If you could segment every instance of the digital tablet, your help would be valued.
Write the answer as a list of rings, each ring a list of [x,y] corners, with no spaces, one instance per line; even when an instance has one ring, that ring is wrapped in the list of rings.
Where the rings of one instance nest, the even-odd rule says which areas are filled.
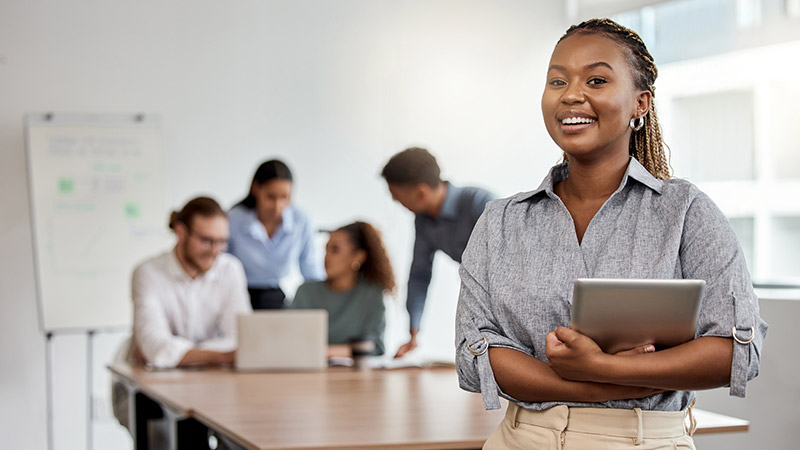
[[[590,337],[608,354],[651,343],[658,349],[671,347],[688,341],[694,338],[696,324],[705,285],[705,280],[668,279],[576,279],[574,285],[570,327]]]

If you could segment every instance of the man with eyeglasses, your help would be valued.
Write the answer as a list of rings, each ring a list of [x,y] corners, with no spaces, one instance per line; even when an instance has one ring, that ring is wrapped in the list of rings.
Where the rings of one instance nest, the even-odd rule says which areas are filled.
[[[173,249],[144,261],[134,271],[132,279],[132,295],[134,306],[133,338],[123,346],[115,360],[138,361],[154,368],[170,368],[180,366],[231,364],[235,361],[237,315],[251,313],[251,309],[244,270],[239,260],[225,252],[229,235],[228,217],[216,201],[207,197],[198,197],[188,202],[180,211],[172,212],[169,225],[177,237],[177,242]],[[147,421],[149,448],[168,448],[168,423],[164,420],[162,408],[152,400],[137,401],[137,418]],[[112,401],[114,414],[122,425],[129,429],[128,391],[124,384],[115,379],[112,383]]]
[[[150,366],[162,368],[203,364],[232,364],[235,358],[236,338],[236,315],[251,312],[244,271],[240,262],[233,256],[225,252],[229,235],[229,226],[226,214],[215,200],[207,197],[198,197],[188,202],[181,211],[173,212],[169,223],[178,240],[173,249],[146,261],[135,269],[132,281],[132,294],[134,305],[134,354]]]

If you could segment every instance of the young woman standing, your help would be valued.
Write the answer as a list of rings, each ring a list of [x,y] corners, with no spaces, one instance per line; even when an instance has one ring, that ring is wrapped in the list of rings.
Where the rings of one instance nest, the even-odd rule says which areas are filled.
[[[230,235],[228,251],[241,261],[245,269],[251,302],[253,309],[271,309],[284,307],[285,296],[279,285],[281,279],[288,274],[293,264],[298,264],[305,280],[319,280],[324,278],[321,259],[314,245],[315,228],[307,215],[291,203],[292,183],[292,174],[287,165],[280,160],[270,160],[261,164],[255,172],[248,195],[229,211]]]
[[[586,21],[569,29],[556,46],[551,57],[542,102],[544,121],[550,136],[564,152],[565,162],[553,168],[537,190],[489,203],[468,244],[460,271],[462,285],[457,315],[457,367],[462,388],[482,393],[486,408],[499,408],[498,394],[510,400],[507,416],[483,448],[617,449],[626,448],[695,448],[689,431],[683,425],[696,391],[730,385],[731,395],[744,396],[746,382],[757,375],[761,346],[767,327],[758,314],[758,306],[740,246],[725,217],[707,196],[687,181],[671,178],[653,102],[657,69],[638,34],[607,19]],[[658,351],[650,345],[606,355],[590,338],[568,328],[572,286],[576,278],[704,279],[707,283],[694,341]]]

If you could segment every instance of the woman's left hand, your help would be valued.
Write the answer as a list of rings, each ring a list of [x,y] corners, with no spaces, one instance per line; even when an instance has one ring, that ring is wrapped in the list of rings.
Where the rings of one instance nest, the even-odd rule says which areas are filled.
[[[609,356],[590,338],[574,330],[564,327],[559,327],[555,330],[550,332],[546,337],[546,354],[551,368],[564,379],[578,381],[595,381],[597,377],[597,365],[602,358]]]

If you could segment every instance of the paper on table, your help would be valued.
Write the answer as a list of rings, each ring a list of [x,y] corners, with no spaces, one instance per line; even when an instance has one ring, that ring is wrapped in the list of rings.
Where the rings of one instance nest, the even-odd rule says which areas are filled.
[[[454,367],[455,365],[454,361],[418,358],[407,358],[387,358],[377,359],[373,361],[371,367],[382,369],[397,369],[413,367],[426,368],[449,367]]]

